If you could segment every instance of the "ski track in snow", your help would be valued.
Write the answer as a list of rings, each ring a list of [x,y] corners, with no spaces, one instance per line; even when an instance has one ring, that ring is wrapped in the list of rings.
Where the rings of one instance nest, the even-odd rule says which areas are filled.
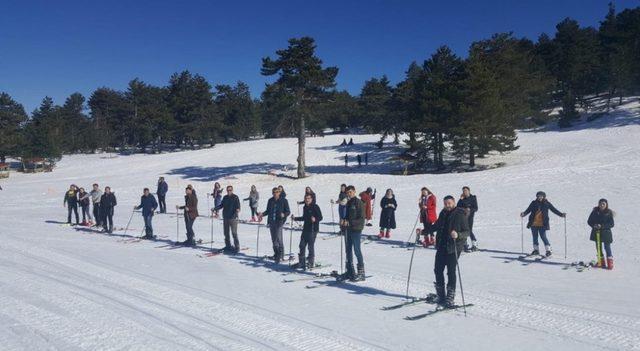
[[[262,140],[218,145],[212,149],[156,155],[137,155],[106,158],[100,155],[65,156],[54,172],[43,174],[11,174],[0,193],[0,346],[4,350],[340,350],[492,349],[571,350],[640,350],[640,311],[636,295],[640,288],[640,244],[634,234],[640,225],[636,210],[640,207],[640,103],[636,98],[604,117],[569,131],[547,130],[519,132],[520,149],[504,156],[494,155],[477,162],[505,162],[506,166],[481,172],[400,177],[385,174],[391,166],[375,154],[377,135],[352,135],[358,146],[354,149],[336,147],[346,135],[307,139],[307,163],[314,174],[303,181],[266,175],[295,159],[295,139]],[[160,174],[169,180],[168,210],[182,203],[182,188],[191,183],[198,189],[201,214],[206,214],[206,194],[215,180],[234,184],[238,195],[245,198],[251,183],[261,191],[260,209],[265,207],[270,187],[283,183],[291,201],[297,201],[307,184],[315,189],[324,215],[321,232],[333,232],[329,202],[340,182],[354,183],[359,190],[367,186],[394,189],[398,200],[397,227],[390,239],[363,244],[368,281],[337,284],[327,279],[306,279],[304,274],[288,274],[287,264],[278,266],[254,258],[257,225],[239,224],[243,252],[236,256],[198,257],[210,244],[194,249],[172,247],[167,241],[176,239],[176,219],[182,241],[185,233],[181,219],[164,214],[153,219],[159,242],[129,241],[143,228],[138,213],[134,216],[127,236],[77,230],[56,224],[67,217],[61,205],[62,194],[70,183],[112,185],[118,197],[114,226],[124,228],[143,187],[152,185]],[[419,188],[425,184],[435,191],[440,203],[445,194],[458,194],[461,186],[469,184],[480,200],[474,228],[483,251],[461,256],[466,302],[472,304],[465,319],[462,310],[448,311],[415,322],[402,319],[434,308],[423,303],[385,312],[380,309],[404,301],[410,252],[403,246],[416,220],[415,205]],[[567,214],[568,259],[563,259],[564,221],[552,216],[550,236],[555,255],[541,262],[521,259],[521,224],[518,216],[538,190],[544,190],[556,207]],[[613,249],[617,267],[611,273],[597,268],[578,273],[569,263],[596,258],[585,219],[598,198],[607,197],[616,214]],[[409,294],[415,297],[432,291],[434,249],[416,249]],[[329,265],[318,271],[340,270],[340,239],[316,240],[317,260]],[[208,243],[213,222],[215,248],[222,246],[221,222],[202,218],[195,222],[196,237]],[[344,153],[352,154],[371,151],[372,168],[342,168]],[[261,227],[259,256],[270,253],[271,245],[267,227]],[[376,234],[379,208],[376,202],[374,226],[365,228],[365,234]],[[525,228],[525,251],[530,250],[531,236]],[[293,232],[293,252],[297,251],[298,230]],[[288,247],[290,231],[286,230],[283,236]],[[303,280],[283,284],[282,278]],[[459,290],[455,301],[462,303]]]

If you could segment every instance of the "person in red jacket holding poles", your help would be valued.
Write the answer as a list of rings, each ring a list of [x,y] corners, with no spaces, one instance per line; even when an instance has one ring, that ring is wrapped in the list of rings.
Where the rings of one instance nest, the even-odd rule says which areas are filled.
[[[416,236],[416,244],[423,244],[425,248],[431,245],[435,245],[435,241],[433,225],[437,220],[436,197],[426,186],[421,189],[421,196],[419,201],[420,215],[420,221],[423,225],[423,229],[421,233]],[[420,234],[425,236],[424,242],[420,242]]]
[[[369,187],[364,191],[359,194],[361,200],[365,205],[365,214],[366,226],[372,226],[371,222],[373,215],[373,204],[376,197],[376,191]]]

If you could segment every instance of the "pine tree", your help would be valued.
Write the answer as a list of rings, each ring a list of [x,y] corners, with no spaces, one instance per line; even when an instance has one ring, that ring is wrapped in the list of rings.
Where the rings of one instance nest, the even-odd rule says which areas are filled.
[[[127,136],[129,132],[128,121],[131,115],[130,110],[130,105],[123,93],[112,89],[103,87],[95,90],[89,99],[88,103],[90,110],[90,115],[93,127],[91,132],[90,132],[95,141],[97,148],[105,150],[110,147],[123,146],[127,143]]]
[[[50,158],[57,158],[62,156],[63,150],[63,138],[67,137],[71,131],[70,126],[63,125],[61,115],[60,106],[55,105],[53,101],[50,97],[45,97],[39,107],[33,111],[32,115],[25,127],[25,133],[24,144],[21,150],[21,157],[31,158],[35,157]]]
[[[15,156],[18,154],[20,145],[21,145],[23,136],[22,131],[22,125],[27,121],[28,117],[22,105],[13,100],[9,94],[2,92],[0,94],[0,163],[4,163],[7,156]]]
[[[365,82],[360,94],[359,101],[359,105],[361,113],[361,120],[366,121],[366,125],[370,131],[382,134],[383,141],[388,134],[395,134],[397,125],[392,121],[391,102],[393,95],[393,90],[387,77],[383,75],[380,79],[373,78]]]
[[[174,127],[174,120],[166,102],[168,93],[166,88],[149,85],[136,78],[129,83],[128,89],[125,95],[129,105],[129,111],[132,117],[127,121],[131,129],[129,137],[129,144],[139,146],[144,150],[148,145],[152,145],[154,150],[158,150],[160,144],[171,137],[171,131]]]
[[[225,141],[234,140],[246,140],[250,137],[259,133],[260,127],[260,122],[259,115],[256,110],[254,102],[251,97],[248,85],[242,82],[238,82],[236,86],[222,85],[217,85],[215,95],[215,104],[219,115],[221,116],[224,127],[221,134]]]
[[[267,76],[278,75],[278,79],[272,84],[278,86],[277,90],[289,97],[291,104],[288,109],[296,116],[296,131],[298,142],[298,167],[297,172],[298,178],[306,177],[305,168],[305,158],[306,122],[318,116],[313,109],[320,103],[327,100],[328,96],[336,85],[335,81],[338,71],[337,67],[322,68],[322,60],[316,56],[315,51],[316,47],[314,39],[309,37],[290,38],[288,48],[276,51],[277,58],[263,57],[261,74]]]

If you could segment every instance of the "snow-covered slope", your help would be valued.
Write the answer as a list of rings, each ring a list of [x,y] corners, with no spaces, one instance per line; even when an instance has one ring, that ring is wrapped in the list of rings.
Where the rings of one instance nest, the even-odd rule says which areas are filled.
[[[53,173],[32,175],[13,174],[1,183],[0,202],[0,344],[3,350],[65,349],[324,350],[441,350],[550,350],[640,349],[640,308],[637,302],[640,285],[640,244],[638,237],[640,198],[640,105],[636,99],[594,122],[581,124],[569,131],[552,129],[519,133],[520,150],[505,156],[494,156],[482,162],[506,162],[504,167],[482,172],[435,175],[391,176],[386,158],[398,151],[388,144],[380,153],[373,145],[376,135],[352,135],[356,144],[348,153],[371,152],[369,167],[344,169],[342,135],[308,139],[307,157],[312,176],[302,181],[267,174],[295,164],[296,143],[293,139],[265,140],[219,145],[212,149],[157,155],[118,156],[84,155],[65,157]],[[198,191],[201,213],[206,213],[206,195],[215,181],[234,185],[240,196],[246,196],[252,183],[262,192],[261,209],[272,186],[283,184],[291,202],[300,200],[305,186],[314,188],[325,217],[321,232],[332,232],[330,199],[336,197],[340,183],[353,183],[359,191],[370,185],[380,192],[392,187],[399,203],[398,228],[387,241],[363,244],[367,274],[373,276],[363,283],[334,285],[321,280],[284,283],[283,279],[298,279],[304,275],[287,275],[287,265],[275,266],[255,259],[257,225],[240,224],[241,246],[249,248],[237,256],[198,257],[207,249],[172,248],[165,242],[176,238],[176,216],[158,215],[154,221],[158,242],[125,242],[122,237],[88,232],[57,224],[66,220],[66,210],[62,206],[63,193],[72,182],[87,188],[94,182],[111,186],[118,197],[115,225],[124,228],[144,186],[153,188],[158,175],[167,177],[170,189],[167,201],[170,209],[182,202],[183,187],[192,183]],[[398,246],[408,239],[415,222],[419,189],[425,184],[441,198],[448,193],[458,197],[462,185],[469,185],[480,201],[475,226],[482,252],[462,255],[461,264],[466,302],[475,304],[465,318],[461,311],[443,313],[417,321],[406,321],[403,317],[423,313],[433,307],[423,304],[386,312],[379,308],[403,302],[411,250]],[[568,258],[564,259],[564,222],[553,215],[550,234],[555,256],[543,262],[528,263],[517,259],[521,252],[521,224],[519,216],[538,190],[545,190],[551,203],[567,214]],[[568,265],[573,261],[596,258],[585,219],[600,197],[605,197],[616,212],[613,249],[616,262],[614,271],[594,270],[579,272]],[[432,291],[434,250],[416,250],[410,293],[414,297]],[[340,240],[321,233],[317,241],[317,260],[340,270]],[[208,240],[211,228],[209,218],[199,218],[195,224],[196,237]],[[271,253],[268,232],[263,226],[260,233],[260,255]],[[214,221],[214,247],[222,247],[221,221]],[[143,221],[136,213],[129,235],[139,235]],[[531,235],[525,230],[525,251],[531,250]],[[245,202],[241,216],[246,219],[249,212]],[[376,234],[376,226],[366,228],[366,234]],[[294,232],[293,245],[296,252],[298,232]],[[180,239],[184,239],[184,228],[180,220]]]

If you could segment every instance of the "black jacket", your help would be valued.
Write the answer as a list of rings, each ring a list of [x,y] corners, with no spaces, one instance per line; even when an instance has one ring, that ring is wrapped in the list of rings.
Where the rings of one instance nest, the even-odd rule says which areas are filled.
[[[270,225],[274,224],[281,225],[285,223],[289,215],[291,214],[290,209],[288,202],[284,197],[280,196],[277,201],[273,196],[268,201],[267,206],[267,210],[262,213],[262,216],[267,216],[267,223]]]
[[[165,180],[160,182],[158,182],[156,194],[159,196],[165,196],[168,191],[168,185]]]
[[[469,227],[467,217],[464,209],[460,208],[456,208],[448,212],[445,208],[440,213],[438,219],[434,225],[437,231],[436,240],[436,248],[439,250],[446,250],[448,254],[455,253],[455,249],[459,253],[463,250],[469,234]],[[450,235],[454,229],[458,234],[458,238],[454,241]]]
[[[348,228],[352,231],[360,231],[360,232],[364,229],[365,219],[365,204],[358,197],[354,197],[348,201],[346,207],[347,205],[346,219],[349,223]]]
[[[385,196],[380,200],[381,213],[380,218],[379,227],[384,228],[391,229],[395,229],[396,227],[395,212],[397,208],[397,203],[395,197],[389,198]]]
[[[613,212],[608,209],[604,211],[600,211],[599,207],[595,207],[588,218],[588,225],[592,228],[590,238],[591,241],[596,241],[596,234],[599,229],[600,233],[600,238],[601,242],[606,243],[612,243],[613,241],[611,228],[615,227],[614,226]],[[595,225],[599,224],[601,228],[596,230]]]
[[[548,200],[544,199],[543,201],[533,200],[523,214],[529,214],[527,228],[531,228],[537,211],[540,210],[542,214],[543,218],[543,223],[545,230],[550,230],[549,220],[549,216],[548,212],[550,210],[557,215],[562,217],[563,215],[560,211],[555,208]]]
[[[321,210],[317,204],[313,203],[310,205],[305,205],[303,208],[303,215],[299,217],[295,217],[294,220],[299,221],[304,221],[303,232],[307,233],[312,232],[316,233],[319,232],[319,223],[323,219]],[[311,222],[311,217],[315,217],[315,222]]]
[[[470,195],[469,197],[465,198],[461,198],[457,203],[457,207],[466,208],[464,209],[469,209],[469,217],[473,217],[475,213],[479,210],[478,209],[477,199],[475,195]]]
[[[223,219],[238,219],[238,211],[240,208],[240,202],[239,197],[235,194],[230,195],[225,195],[222,199],[222,203],[213,209],[218,210],[223,209]]]
[[[158,204],[155,198],[152,194],[147,195],[149,196],[142,195],[141,197],[140,204],[135,208],[140,209],[142,209],[142,215],[146,217],[146,216],[153,215],[155,210],[158,206]]]
[[[100,205],[100,209],[102,213],[113,215],[113,210],[116,205],[117,205],[117,201],[114,193],[105,193],[101,196]]]
[[[63,204],[67,204],[70,206],[77,206],[78,202],[78,192],[74,190],[68,189],[70,190],[67,190],[64,197]]]

